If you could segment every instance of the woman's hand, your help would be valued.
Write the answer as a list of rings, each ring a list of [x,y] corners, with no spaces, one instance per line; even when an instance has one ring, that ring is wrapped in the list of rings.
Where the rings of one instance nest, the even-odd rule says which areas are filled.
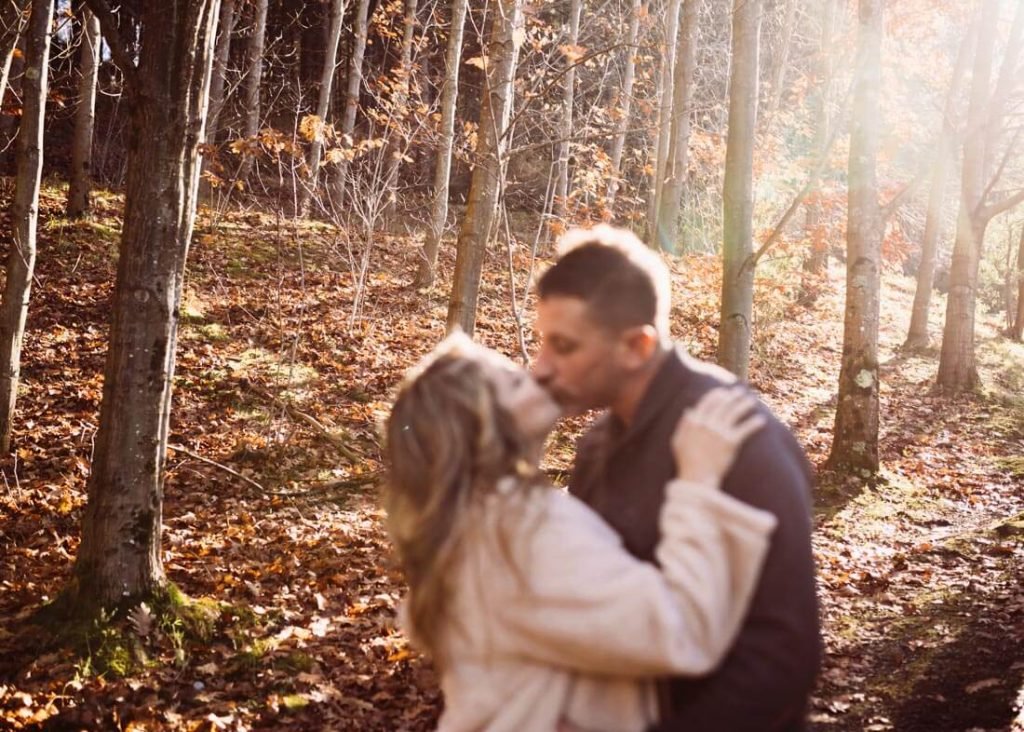
[[[731,465],[740,446],[747,437],[765,424],[765,416],[755,412],[756,400],[749,393],[734,387],[720,387],[707,392],[696,405],[684,413],[671,439],[671,447],[676,461],[678,477],[683,480],[717,487]]]

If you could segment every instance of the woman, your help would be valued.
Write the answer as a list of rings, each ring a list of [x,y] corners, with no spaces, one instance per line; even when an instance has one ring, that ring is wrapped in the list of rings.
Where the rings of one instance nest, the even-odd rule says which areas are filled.
[[[764,557],[775,518],[722,494],[717,488],[742,440],[762,424],[761,416],[747,416],[754,403],[734,390],[716,389],[684,417],[672,440],[680,477],[668,485],[661,520],[662,538],[657,551],[660,569],[630,557],[613,532],[586,505],[547,484],[537,470],[543,443],[559,414],[557,404],[521,368],[460,335],[449,338],[415,370],[400,390],[387,424],[387,446],[391,472],[387,501],[390,530],[410,588],[403,619],[412,639],[431,654],[440,672],[446,704],[438,729],[448,732],[546,732],[563,729],[633,732],[656,720],[653,679],[661,675],[706,674],[722,659],[738,629]]]

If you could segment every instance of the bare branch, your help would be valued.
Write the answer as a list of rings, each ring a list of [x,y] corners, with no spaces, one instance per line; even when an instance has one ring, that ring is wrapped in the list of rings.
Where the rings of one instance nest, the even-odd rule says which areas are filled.
[[[87,5],[100,21],[102,34],[110,49],[112,57],[124,76],[126,85],[130,94],[137,94],[139,90],[138,74],[137,67],[131,59],[128,47],[123,40],[120,33],[115,15],[107,0],[85,0]]]
[[[982,207],[978,214],[981,220],[986,222],[998,215],[1013,208],[1024,201],[1024,189],[1020,189],[1014,194],[1007,197],[996,203]]]

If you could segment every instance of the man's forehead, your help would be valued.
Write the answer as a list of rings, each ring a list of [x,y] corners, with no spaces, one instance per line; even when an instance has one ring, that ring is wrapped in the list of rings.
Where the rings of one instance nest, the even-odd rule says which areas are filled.
[[[592,328],[595,324],[592,320],[589,306],[583,299],[571,296],[553,295],[540,300],[538,304],[538,315],[535,329],[539,331],[551,331],[578,330],[582,328]]]

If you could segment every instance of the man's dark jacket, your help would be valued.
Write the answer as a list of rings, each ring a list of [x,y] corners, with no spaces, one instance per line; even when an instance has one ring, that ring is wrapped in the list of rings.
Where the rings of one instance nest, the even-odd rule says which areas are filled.
[[[788,429],[764,410],[769,422],[745,443],[723,484],[724,491],[747,503],[773,513],[778,519],[762,574],[747,615],[734,646],[715,673],[700,679],[673,678],[661,685],[662,719],[658,732],[790,732],[803,729],[807,700],[820,664],[821,648],[810,532],[810,470],[802,450]],[[731,378],[724,371],[672,350],[654,377],[628,429],[611,414],[603,416],[580,441],[569,490],[597,511],[621,535],[627,549],[641,560],[655,563],[654,550],[659,540],[658,519],[667,482],[677,474],[669,442],[681,415],[706,392]]]

